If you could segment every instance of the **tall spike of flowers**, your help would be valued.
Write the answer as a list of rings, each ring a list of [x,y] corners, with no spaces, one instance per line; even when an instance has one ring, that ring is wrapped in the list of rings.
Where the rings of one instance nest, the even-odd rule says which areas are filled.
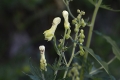
[[[46,65],[47,67],[47,65],[45,57],[45,47],[46,46],[43,45],[39,46],[40,54],[41,55],[40,62],[40,69],[43,70],[47,71]]]
[[[64,25],[65,29],[69,29],[70,28],[70,24],[68,20],[69,13],[67,12],[69,11],[64,10],[62,13],[62,14],[64,18]]]
[[[61,21],[61,18],[59,17],[57,17],[53,19],[52,27],[48,30],[44,31],[44,33],[43,33],[45,37],[45,40],[51,41],[54,35],[56,29],[58,25]]]

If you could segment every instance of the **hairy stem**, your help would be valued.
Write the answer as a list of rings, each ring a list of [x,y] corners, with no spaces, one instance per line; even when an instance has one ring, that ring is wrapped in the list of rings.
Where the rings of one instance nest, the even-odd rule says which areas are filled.
[[[94,12],[92,18],[91,24],[89,30],[88,36],[87,40],[86,47],[90,47],[90,45],[92,37],[92,33],[94,26],[97,13],[100,6],[102,2],[102,0],[99,0],[97,4],[95,4],[95,7]],[[80,79],[80,80],[84,80],[84,69],[82,68],[81,72]],[[86,52],[84,56],[84,61],[86,62],[88,56],[88,52]],[[82,66],[83,68],[84,66],[84,64],[82,64]]]

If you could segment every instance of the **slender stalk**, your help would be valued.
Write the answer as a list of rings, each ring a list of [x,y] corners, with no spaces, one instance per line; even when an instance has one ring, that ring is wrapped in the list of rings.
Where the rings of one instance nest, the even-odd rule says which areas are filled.
[[[64,46],[65,40],[65,38],[67,31],[66,27],[65,29],[64,36],[63,37],[63,41],[62,46]]]
[[[44,74],[42,72],[42,79],[45,80]]]
[[[90,47],[91,40],[92,36],[92,32],[94,27],[96,16],[99,8],[102,2],[102,0],[99,0],[97,4],[95,4],[95,7],[94,12],[92,18],[91,24],[89,30],[88,36],[87,40],[86,47]],[[82,64],[82,69],[80,75],[80,80],[84,80],[84,71],[83,67],[84,69],[84,64]],[[86,52],[84,56],[84,61],[86,62],[88,56],[88,52]]]
[[[107,64],[109,65],[110,64],[116,59],[116,56],[114,56]]]
[[[57,65],[58,66],[60,66],[62,58],[60,55]],[[58,72],[58,70],[55,70],[54,75],[55,76],[53,80],[55,80]]]
[[[75,80],[75,77],[73,75],[72,80]]]
[[[75,18],[71,12],[70,8],[69,7],[69,3],[70,1],[65,0],[67,1],[63,0],[64,4],[65,4],[70,15],[73,19]]]
[[[90,46],[92,35],[93,30],[94,26],[97,13],[101,3],[102,3],[102,0],[99,0],[97,4],[95,4],[94,14],[93,12],[93,14],[91,23],[89,31],[87,40],[86,47],[90,47]],[[88,53],[86,53],[84,57],[87,59]]]
[[[65,32],[64,33],[62,46],[64,47],[65,40],[66,32],[67,34],[67,29],[65,27]],[[62,54],[64,60],[66,65],[67,65],[67,62],[65,57],[64,52],[60,53]]]
[[[55,80],[58,72],[58,71],[57,69],[54,73],[55,76],[53,80]]]
[[[62,55],[66,65],[67,65],[67,61],[63,52]]]
[[[67,65],[67,67],[69,67],[74,57],[75,49],[76,45],[76,41],[75,43],[74,41],[72,53],[69,61]],[[64,77],[65,79],[67,74],[68,70],[69,69],[66,69],[64,73],[63,79]],[[75,41],[77,40],[78,31],[75,35]]]
[[[58,66],[60,66],[62,58],[63,56],[66,66],[67,64],[67,62],[65,57],[64,52],[60,51],[56,51],[61,53],[58,53],[62,55],[58,57],[60,58],[59,59],[57,65]],[[67,34],[67,30],[66,28],[64,33],[62,45],[64,47],[65,40],[66,32]],[[55,70],[54,75],[55,75],[54,80],[55,80],[58,72],[58,70]],[[56,41],[55,39],[54,41]],[[57,48],[57,50],[58,50],[58,49]]]

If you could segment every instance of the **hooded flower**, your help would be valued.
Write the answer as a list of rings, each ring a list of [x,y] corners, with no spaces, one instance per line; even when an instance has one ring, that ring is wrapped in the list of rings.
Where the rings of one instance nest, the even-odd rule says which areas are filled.
[[[69,15],[67,11],[65,9],[62,13],[62,14],[64,18],[64,26],[67,30],[68,29],[70,28],[70,24],[68,20],[68,15]]]
[[[45,47],[46,46],[43,45],[39,46],[40,54],[41,55],[40,62],[40,69],[43,70],[47,71],[46,65],[47,67],[47,65],[45,57]]]
[[[45,40],[51,41],[54,35],[56,29],[58,25],[61,21],[61,18],[59,17],[55,17],[57,18],[54,18],[52,25],[52,27],[48,30],[44,31],[44,33],[43,33],[45,37]]]

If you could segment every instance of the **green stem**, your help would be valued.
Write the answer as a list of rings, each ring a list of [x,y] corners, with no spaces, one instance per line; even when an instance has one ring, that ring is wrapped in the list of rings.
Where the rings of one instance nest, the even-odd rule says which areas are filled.
[[[59,60],[58,61],[57,66],[60,66],[62,58],[63,57],[59,56]],[[58,72],[58,70],[55,70],[54,75],[55,76],[53,80],[55,80]]]
[[[53,80],[55,80],[58,72],[58,71],[57,69],[54,73],[55,76]]]
[[[53,40],[55,49],[58,55],[61,56],[61,55],[56,43],[56,37],[54,35]]]
[[[63,41],[62,46],[64,47],[65,40],[66,32],[67,34],[67,29],[65,28],[64,36],[63,37]]]
[[[110,64],[116,59],[116,56],[114,56],[107,64],[109,65]]]
[[[74,41],[72,53],[69,61],[67,65],[67,67],[69,67],[74,57],[75,49],[76,45],[76,41],[75,43]],[[67,74],[68,70],[69,69],[66,69],[64,73],[63,79],[64,77],[65,79]],[[77,40],[78,31],[75,35],[75,41]]]
[[[69,1],[65,1],[63,0],[64,4],[65,4],[70,15],[73,19],[75,18],[71,12],[70,8],[69,7]]]
[[[92,36],[92,32],[94,27],[96,16],[99,8],[102,2],[102,0],[99,0],[97,4],[95,4],[94,14],[93,12],[93,14],[91,23],[88,35],[86,46],[87,47],[89,48],[90,46]],[[84,80],[84,71],[83,67],[84,69],[84,64],[82,64],[82,69],[80,75],[81,73],[80,78],[80,80]],[[84,61],[86,62],[88,56],[88,52],[86,52],[84,56]]]
[[[66,65],[67,65],[67,62],[63,51],[62,55]]]
[[[94,26],[97,13],[101,3],[102,3],[102,0],[99,0],[97,4],[95,4],[95,9],[92,17],[92,21],[91,22],[89,31],[87,40],[86,47],[90,47],[90,46],[92,35],[93,30]],[[87,54],[86,52],[85,57],[87,60],[88,53]]]
[[[45,80],[44,74],[42,72],[42,79]]]
[[[67,29],[65,27],[65,32],[64,33],[62,46],[64,47],[65,39],[67,33]],[[63,50],[62,53],[61,53],[66,65],[67,65],[67,63]]]

